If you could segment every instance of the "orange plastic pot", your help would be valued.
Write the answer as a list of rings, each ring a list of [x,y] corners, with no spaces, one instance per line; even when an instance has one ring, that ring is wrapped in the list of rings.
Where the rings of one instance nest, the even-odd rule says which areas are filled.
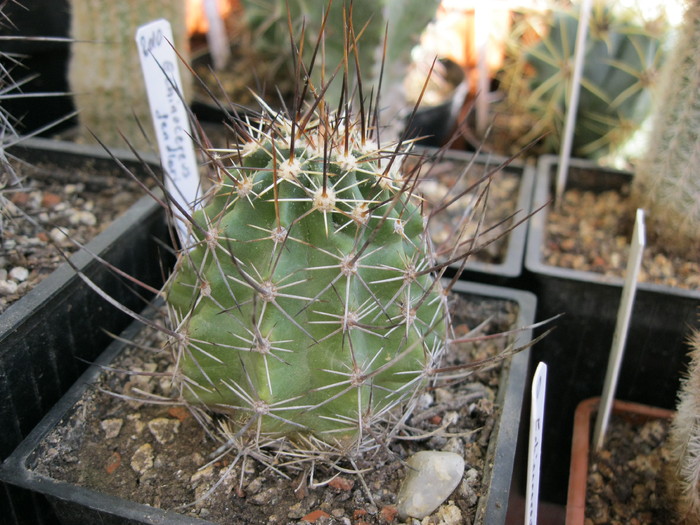
[[[577,407],[574,417],[574,423],[567,503],[566,508],[566,525],[583,525],[585,520],[586,496],[591,435],[591,428],[594,423],[593,418],[597,412],[600,401],[599,396],[583,400]],[[674,411],[626,401],[615,400],[613,404],[612,413],[619,417],[623,417],[634,423],[641,423],[655,419],[669,419],[673,417]]]

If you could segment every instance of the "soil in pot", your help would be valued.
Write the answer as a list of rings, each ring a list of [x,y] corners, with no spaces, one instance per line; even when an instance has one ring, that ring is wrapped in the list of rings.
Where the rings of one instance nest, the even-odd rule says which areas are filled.
[[[667,482],[672,460],[668,436],[673,415],[672,411],[624,401],[615,401],[610,417],[603,445],[599,450],[594,450],[584,443],[591,435],[599,402],[597,397],[582,402],[577,409],[575,422],[574,453],[570,478],[567,525],[635,524],[640,525],[660,524],[675,525],[673,503],[669,495]],[[576,493],[585,487],[585,515],[583,511],[584,495]],[[587,458],[575,457],[585,454]]]
[[[593,525],[606,524],[661,524],[674,525],[672,509],[668,505],[664,475],[670,460],[668,448],[665,444],[670,424],[668,420],[654,420],[636,424],[620,417],[612,416],[605,446],[592,456],[589,471],[587,489],[586,515]]]
[[[117,168],[111,173],[96,169],[88,159],[83,165],[67,167],[43,161],[35,165],[19,161],[14,163],[15,170],[21,181],[20,189],[5,189],[4,196],[9,201],[7,207],[3,210],[0,252],[0,313],[24,295],[65,260],[53,244],[57,244],[67,256],[79,249],[70,239],[84,245],[104,229],[143,195],[143,190],[135,181],[116,175]]]
[[[598,273],[608,276],[623,277],[625,271],[636,208],[636,204],[630,196],[630,184],[626,183],[620,189],[599,192],[572,188],[565,191],[559,210],[552,208],[548,215],[545,239],[544,260],[548,265]],[[682,259],[666,251],[662,239],[648,239],[640,273],[640,281],[688,289],[700,289],[700,261]],[[572,167],[570,176],[584,179],[588,176],[583,168]]]
[[[493,174],[491,182],[485,181],[452,203],[430,219],[429,232],[434,244],[441,247],[440,259],[447,260],[455,256],[449,252],[456,247],[455,255],[459,255],[468,250],[475,235],[479,236],[477,244],[488,244],[470,256],[469,260],[498,264],[503,262],[508,248],[508,232],[515,221],[506,219],[517,210],[519,191],[522,178],[517,174],[502,168]],[[427,215],[432,210],[438,210],[498,166],[501,160],[489,162],[479,161],[471,163],[469,159],[438,155],[438,159],[425,162],[421,167],[418,190],[425,199]],[[406,161],[410,166],[415,160],[409,157]]]
[[[356,464],[363,472],[362,477],[316,465],[313,474],[314,485],[309,483],[309,469],[290,470],[288,479],[254,461],[231,463],[232,457],[226,456],[208,465],[218,444],[209,439],[191,415],[180,407],[139,403],[116,398],[103,390],[143,397],[143,393],[169,396],[169,380],[157,375],[131,375],[110,371],[104,372],[99,383],[89,390],[60,426],[47,436],[31,461],[33,469],[54,478],[85,485],[102,492],[130,498],[161,508],[172,508],[193,503],[209,491],[231,466],[231,471],[211,495],[180,511],[218,523],[287,523],[326,516],[342,523],[396,523],[396,494],[405,471],[404,460],[412,453],[426,449],[448,450],[464,455],[467,464],[463,480],[445,505],[440,507],[429,523],[471,523],[476,511],[478,498],[485,489],[482,483],[490,435],[498,421],[499,407],[495,403],[501,368],[509,365],[500,363],[470,375],[466,379],[445,381],[422,396],[419,410],[408,421],[413,439],[399,439],[373,457]],[[456,298],[454,312],[457,331],[463,335],[487,319],[485,332],[492,333],[512,328],[517,318],[517,304],[510,301],[480,297]],[[172,364],[168,353],[145,350],[159,345],[158,336],[144,330],[136,345],[128,348],[114,365],[118,368],[156,373],[166,371]],[[483,343],[464,345],[447,356],[447,365],[470,362],[503,350],[508,341],[500,338]]]

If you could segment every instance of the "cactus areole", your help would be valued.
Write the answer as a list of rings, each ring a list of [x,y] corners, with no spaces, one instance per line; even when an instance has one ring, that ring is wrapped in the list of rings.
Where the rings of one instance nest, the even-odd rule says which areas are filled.
[[[431,272],[433,261],[418,197],[412,195],[412,181],[400,173],[401,157],[395,147],[382,149],[364,133],[365,125],[345,125],[346,119],[333,117],[294,123],[277,115],[249,137],[249,141],[228,152],[219,151],[222,173],[209,202],[194,214],[196,244],[181,255],[166,294],[179,337],[176,346],[182,395],[191,404],[202,404],[217,412],[227,414],[235,429],[271,436],[312,436],[330,444],[354,443],[371,433],[372,426],[395,419],[395,408],[409,404],[427,381],[445,349],[448,318],[445,295]]]

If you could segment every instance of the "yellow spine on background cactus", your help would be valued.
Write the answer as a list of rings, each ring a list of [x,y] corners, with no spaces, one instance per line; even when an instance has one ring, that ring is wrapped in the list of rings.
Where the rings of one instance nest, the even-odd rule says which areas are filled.
[[[91,140],[89,130],[96,134],[106,145],[123,147],[124,143],[119,134],[120,130],[137,149],[147,144],[138,127],[137,118],[146,131],[151,129],[151,119],[134,36],[137,27],[159,18],[166,18],[172,25],[175,47],[181,55],[186,52],[187,44],[185,17],[185,2],[174,0],[153,0],[148,2],[140,0],[71,0],[71,35],[77,42],[73,43],[69,72],[69,81],[79,115],[80,131],[86,139]],[[180,70],[186,99],[191,91],[191,76],[182,64]]]
[[[669,496],[675,502],[678,518],[678,523],[691,524],[700,524],[700,332],[695,332],[691,342],[692,349],[688,375],[682,384],[678,400],[677,411],[670,434],[670,441],[672,453],[672,464],[673,470],[670,474],[669,485]]]
[[[647,152],[635,174],[633,192],[639,204],[647,210],[649,229],[671,253],[695,259],[700,258],[700,136],[698,132],[700,128],[700,0],[689,1],[676,46],[664,69],[658,99],[659,103]]]

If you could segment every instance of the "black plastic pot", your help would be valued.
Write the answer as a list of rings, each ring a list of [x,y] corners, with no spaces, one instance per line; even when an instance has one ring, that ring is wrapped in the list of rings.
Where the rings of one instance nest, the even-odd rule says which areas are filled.
[[[0,468],[0,478],[7,482],[44,495],[50,500],[63,525],[92,523],[115,524],[202,524],[208,522],[124,500],[46,477],[31,470],[32,456],[41,441],[73,407],[101,372],[100,366],[108,365],[123,349],[124,343],[116,340],[41,422]],[[497,403],[501,408],[501,421],[493,431],[489,451],[491,458],[485,462],[491,466],[489,493],[483,495],[480,505],[478,523],[504,525],[515,454],[515,448],[526,380],[529,353],[527,349],[514,357],[503,367]],[[495,298],[516,302],[519,307],[518,326],[528,326],[534,317],[536,298],[527,292],[474,284],[458,283],[456,290],[479,301]],[[132,339],[141,327],[134,323],[123,334],[124,340]],[[517,344],[526,344],[531,335],[526,329],[517,336]]]
[[[478,261],[478,257],[471,256],[468,261],[460,276],[461,280],[508,287],[521,287],[519,281],[522,275],[527,233],[527,224],[523,223],[511,230],[506,237],[504,255],[499,261],[495,262]],[[516,176],[520,179],[517,194],[517,201],[514,207],[509,213],[519,212],[512,222],[516,222],[527,216],[531,210],[531,203],[535,177],[535,170],[533,166],[513,160],[502,171]],[[453,150],[440,151],[436,148],[423,147],[415,149],[417,154],[425,153],[429,157],[441,158],[450,161],[457,162],[466,166],[471,162],[487,169],[493,169],[507,161],[506,157],[488,154],[476,154]],[[493,186],[499,184],[499,175],[495,174],[492,181]],[[459,268],[459,264],[453,264],[450,269],[453,272]],[[485,223],[484,228],[490,226]],[[502,216],[499,220],[506,218]]]
[[[525,274],[538,298],[538,321],[561,313],[565,315],[556,321],[557,329],[533,349],[533,362],[545,361],[549,366],[549,382],[547,394],[540,494],[543,500],[559,504],[565,504],[572,433],[571,423],[576,406],[584,399],[601,394],[622,290],[622,279],[605,277],[594,273],[554,267],[544,264],[541,251],[548,213],[548,208],[533,217],[530,223],[525,265]],[[697,326],[700,312],[700,292],[640,282],[637,290],[616,397],[638,403],[666,408],[674,408],[680,377],[687,364],[687,339],[693,326]],[[631,173],[602,169],[587,161],[572,160],[567,186],[596,191],[617,188],[631,181]],[[552,193],[557,164],[557,157],[545,156],[539,162],[533,206],[547,202]]]
[[[6,458],[112,340],[110,333],[119,333],[131,319],[99,296],[65,263],[0,315],[0,419],[4,427],[0,437],[0,459]],[[156,288],[161,285],[167,264],[165,245],[170,243],[163,208],[147,195],[137,202],[80,251],[71,257],[72,264],[110,295],[128,307],[139,311],[150,297],[141,289],[137,290],[112,272],[91,254],[97,255],[128,274]],[[28,139],[8,152],[33,164],[48,162],[64,166],[89,167],[103,172],[120,173],[114,160],[105,152],[96,148],[45,139]],[[29,503],[27,495],[6,487],[0,494],[0,507],[7,510],[2,517],[12,523],[41,523],[41,504]],[[135,173],[146,176],[140,161],[122,152],[117,153]]]

